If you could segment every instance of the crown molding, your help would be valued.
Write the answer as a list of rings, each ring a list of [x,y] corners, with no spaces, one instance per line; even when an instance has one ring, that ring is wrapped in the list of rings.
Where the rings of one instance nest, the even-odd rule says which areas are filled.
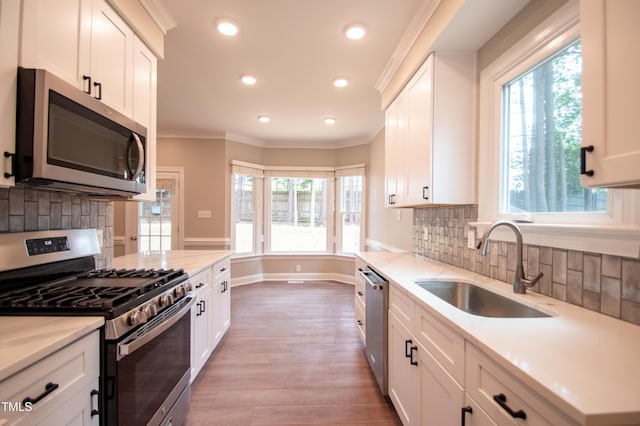
[[[270,149],[337,149],[369,144],[384,127],[384,124],[369,135],[363,138],[339,141],[285,141],[281,142],[273,141],[265,141],[230,132],[212,131],[173,130],[169,129],[158,129],[157,136],[160,139],[204,139],[229,141]]]
[[[431,18],[442,0],[426,0],[407,28],[391,56],[381,75],[376,83],[375,87],[380,94],[385,90],[393,76],[394,76],[402,62],[428,22]]]
[[[168,31],[177,26],[177,23],[173,17],[168,10],[166,6],[162,0],[139,0],[142,5],[149,14],[154,20],[165,36]]]

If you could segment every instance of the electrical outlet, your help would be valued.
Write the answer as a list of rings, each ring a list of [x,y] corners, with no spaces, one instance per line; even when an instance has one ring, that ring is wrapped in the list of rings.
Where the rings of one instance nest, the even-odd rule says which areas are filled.
[[[101,229],[96,229],[97,237],[100,249],[102,249],[104,246],[104,237],[103,230]]]
[[[471,249],[475,249],[476,247],[475,231],[474,230],[470,230],[469,229],[468,234],[467,248]]]
[[[295,265],[295,272],[301,272],[302,269],[300,264],[296,264],[298,265]]]
[[[197,215],[198,218],[211,218],[211,211],[209,210],[198,210]]]
[[[423,226],[423,232],[422,236],[424,241],[428,241],[429,237],[429,227],[427,226]]]

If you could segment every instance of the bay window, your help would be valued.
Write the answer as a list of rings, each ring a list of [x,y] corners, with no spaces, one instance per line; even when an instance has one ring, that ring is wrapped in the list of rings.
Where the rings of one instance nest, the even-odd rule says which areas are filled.
[[[365,182],[363,165],[337,168],[321,167],[300,168],[292,167],[269,167],[232,160],[232,213],[232,246],[237,255],[272,254],[331,254],[335,253],[350,254],[363,248],[364,234],[364,202]]]

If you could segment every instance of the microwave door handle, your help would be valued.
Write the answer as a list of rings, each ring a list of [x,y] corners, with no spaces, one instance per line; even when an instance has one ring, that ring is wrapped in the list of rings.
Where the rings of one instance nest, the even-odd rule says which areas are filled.
[[[139,137],[136,133],[132,133],[132,136],[136,144],[138,151],[138,157],[139,159],[137,167],[135,171],[132,175],[131,180],[135,181],[140,175],[144,166],[145,158],[144,147]],[[129,149],[128,154],[127,163],[130,170],[132,170],[131,164],[130,151]]]

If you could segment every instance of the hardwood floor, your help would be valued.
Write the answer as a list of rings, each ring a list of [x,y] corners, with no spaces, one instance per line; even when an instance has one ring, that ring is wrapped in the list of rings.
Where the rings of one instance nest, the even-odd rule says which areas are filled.
[[[353,298],[354,286],[332,282],[307,282],[300,284],[281,282],[266,282],[232,288],[231,296],[232,316],[230,329],[193,384],[191,407],[187,421],[187,425],[365,425],[401,425],[391,404],[382,396],[364,355],[364,349],[354,325]]]

